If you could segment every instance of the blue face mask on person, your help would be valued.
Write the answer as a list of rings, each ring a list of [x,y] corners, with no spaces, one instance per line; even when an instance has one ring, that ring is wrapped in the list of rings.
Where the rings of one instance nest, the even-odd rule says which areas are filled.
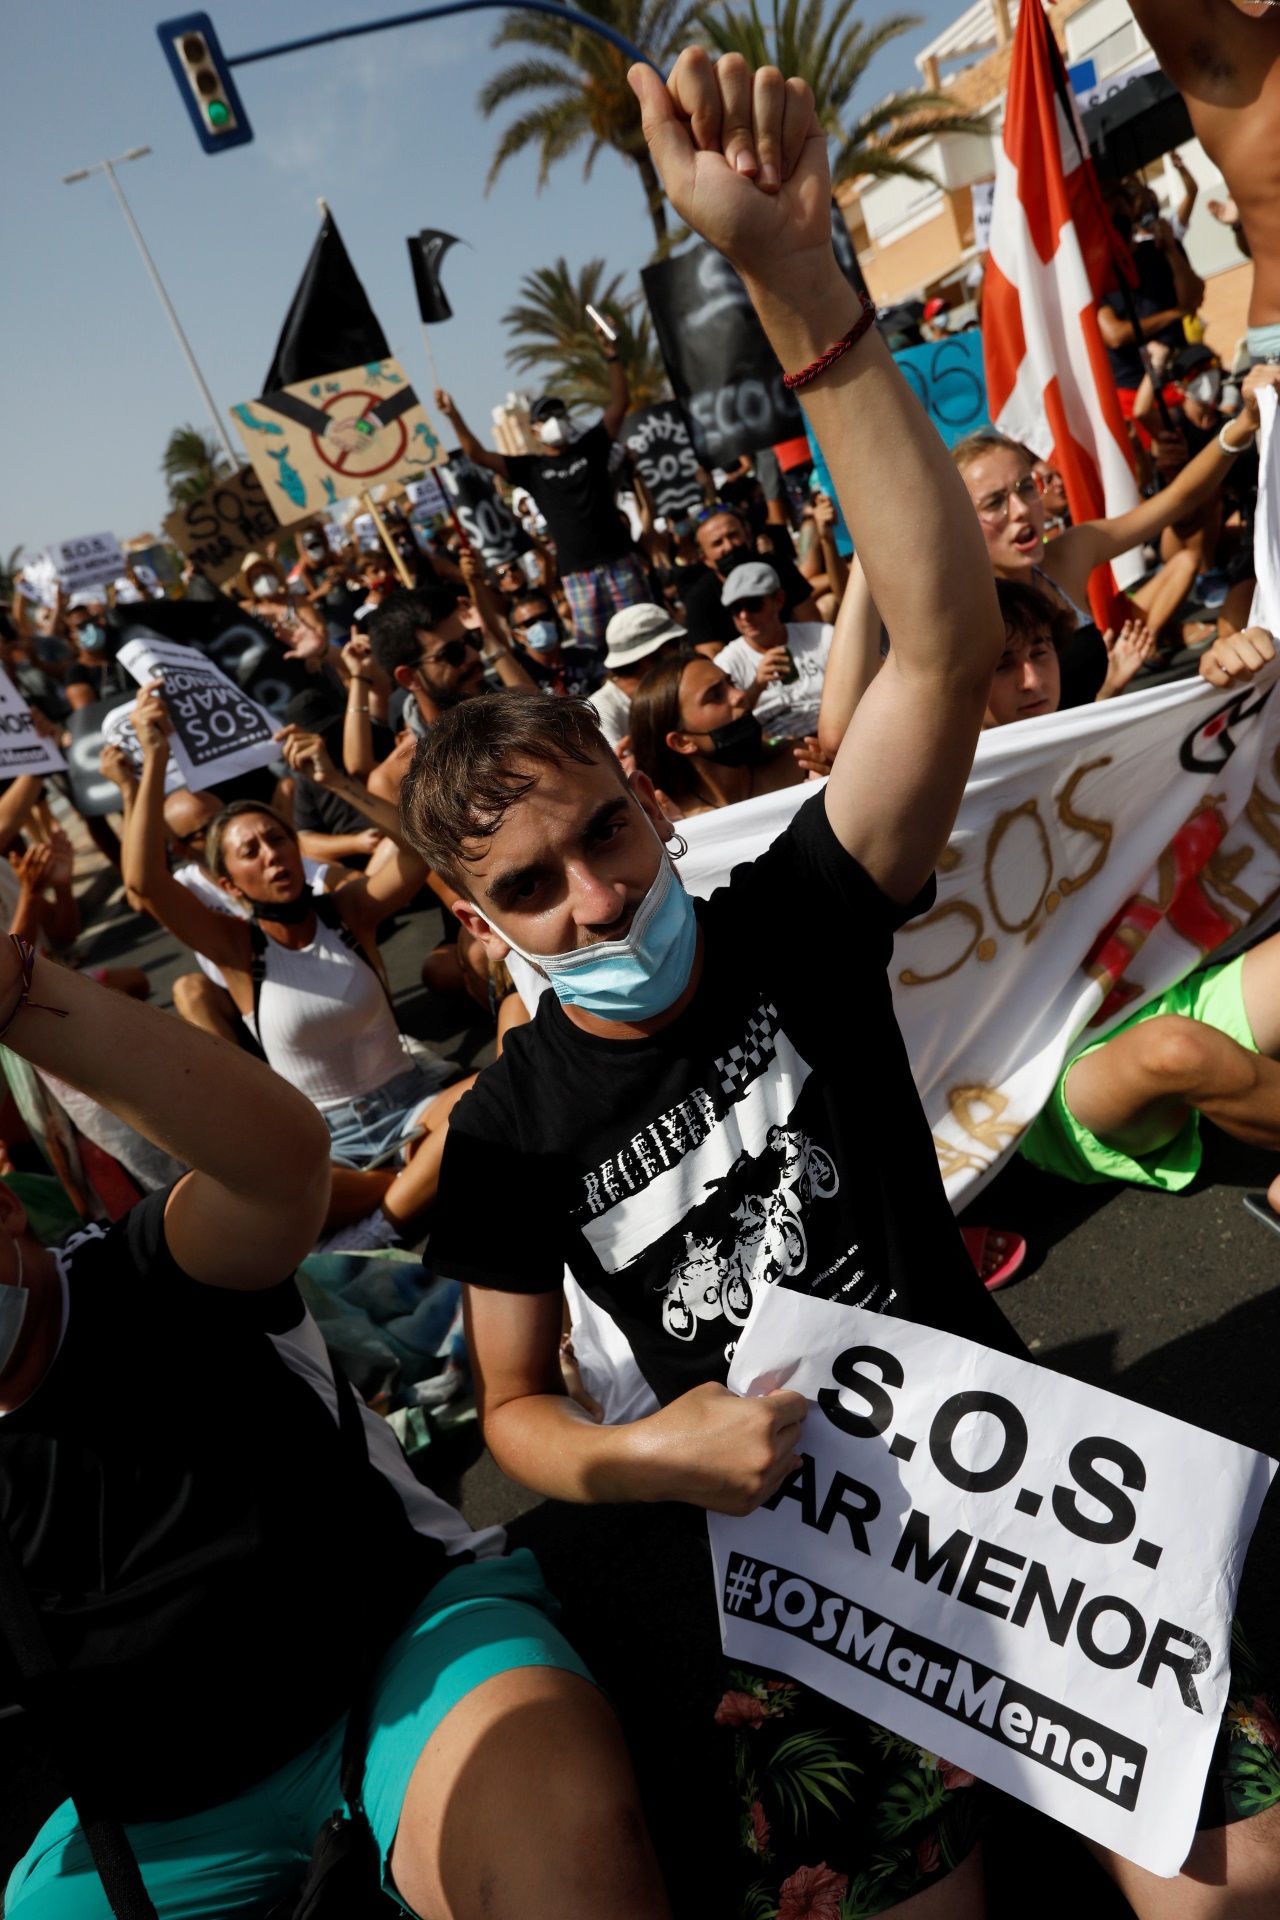
[[[526,646],[537,652],[550,651],[558,645],[560,640],[560,631],[556,620],[545,618],[530,623],[523,631],[523,636]]]
[[[529,953],[512,940],[509,934],[483,916],[515,952],[545,975],[561,1004],[576,1006],[599,1017],[633,1023],[655,1018],[673,1005],[689,984],[696,950],[697,924],[693,901],[681,883],[664,851],[657,874],[624,937],[551,956]]]
[[[78,643],[83,650],[92,653],[97,653],[106,649],[106,629],[98,623],[86,622],[80,628],[78,634]]]

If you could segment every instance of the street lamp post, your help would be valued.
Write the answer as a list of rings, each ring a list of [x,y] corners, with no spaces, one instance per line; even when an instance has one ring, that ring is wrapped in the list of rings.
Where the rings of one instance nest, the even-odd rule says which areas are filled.
[[[63,177],[63,184],[74,184],[98,172],[105,173],[210,416],[216,435],[234,470],[240,466],[241,461],[232,444],[210,391],[115,172],[116,166],[148,156],[151,148],[143,145],[118,156],[75,171]]]

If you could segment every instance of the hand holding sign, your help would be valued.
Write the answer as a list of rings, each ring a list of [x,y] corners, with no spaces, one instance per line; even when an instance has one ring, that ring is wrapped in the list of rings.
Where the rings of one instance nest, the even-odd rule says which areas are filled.
[[[648,1497],[678,1500],[719,1514],[746,1516],[770,1498],[799,1462],[796,1450],[808,1406],[803,1394],[779,1390],[754,1399],[743,1398],[710,1381],[680,1396],[645,1423],[645,1472]]]
[[[162,766],[167,761],[169,752],[169,737],[172,732],[173,724],[163,699],[163,680],[155,679],[144,686],[135,703],[131,717],[134,731],[147,758],[158,760]]]

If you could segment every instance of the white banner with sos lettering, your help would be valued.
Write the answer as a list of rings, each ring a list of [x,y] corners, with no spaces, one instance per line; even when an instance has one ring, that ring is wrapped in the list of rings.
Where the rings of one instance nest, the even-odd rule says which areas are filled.
[[[278,722],[201,651],[157,637],[131,639],[119,650],[119,661],[142,686],[155,679],[163,681],[162,694],[173,725],[170,741],[172,760],[180,770],[181,783],[194,792],[269,764],[280,756],[274,737]]]
[[[736,1350],[728,1385],[750,1395],[788,1387],[809,1399],[797,1467],[769,1503],[744,1519],[708,1516],[724,1645],[729,1658],[784,1673],[1165,1878],[1177,1874],[1193,1840],[1205,1778],[1228,1695],[1232,1622],[1241,1566],[1276,1464],[1260,1454],[1086,1384],[933,1329],[775,1287],[767,1290]]]

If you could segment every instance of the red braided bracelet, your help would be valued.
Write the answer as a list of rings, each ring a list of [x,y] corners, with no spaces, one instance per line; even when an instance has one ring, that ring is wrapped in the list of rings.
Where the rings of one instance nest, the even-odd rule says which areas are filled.
[[[794,373],[783,373],[783,386],[790,391],[805,387],[827,371],[847,352],[860,341],[875,323],[877,310],[865,291],[858,290],[862,311],[859,318],[846,334],[811,364]]]
[[[10,934],[9,939],[18,955],[20,966],[20,989],[18,1001],[0,1029],[0,1040],[5,1035],[24,1007],[30,1006],[31,1010],[49,1012],[58,1017],[66,1017],[67,1010],[47,1007],[29,1000],[34,967],[37,956],[35,947],[19,936]]]

